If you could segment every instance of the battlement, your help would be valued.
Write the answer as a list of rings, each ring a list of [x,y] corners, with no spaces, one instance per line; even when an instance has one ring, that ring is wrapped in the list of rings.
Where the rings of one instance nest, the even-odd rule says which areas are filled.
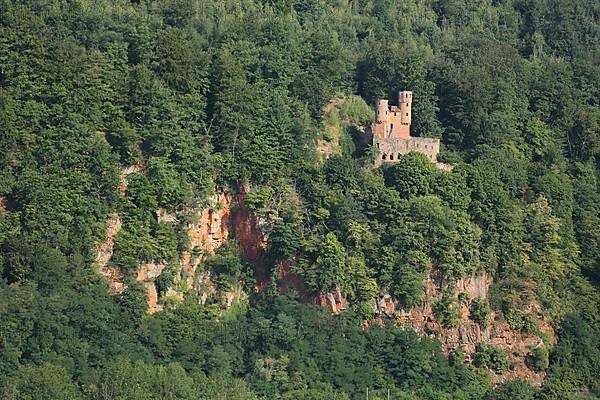
[[[373,129],[373,135],[383,138],[389,137],[396,138],[410,136],[411,114],[412,92],[406,91],[399,92],[398,105],[389,107],[387,99],[378,100],[376,119]]]
[[[379,138],[373,137],[373,145],[379,149],[380,156],[378,162],[393,162],[398,160],[403,155],[413,151],[424,153],[432,162],[436,162],[437,156],[439,149],[440,143],[439,139],[414,137],[400,138]]]
[[[373,146],[379,149],[380,156],[376,163],[397,161],[401,155],[406,154],[411,151],[423,152],[432,162],[436,162],[439,151],[440,143],[439,139],[415,137],[410,136],[412,97],[412,92],[408,91],[399,91],[398,104],[395,106],[389,106],[389,101],[385,99],[378,100],[376,118],[372,128],[373,136]]]

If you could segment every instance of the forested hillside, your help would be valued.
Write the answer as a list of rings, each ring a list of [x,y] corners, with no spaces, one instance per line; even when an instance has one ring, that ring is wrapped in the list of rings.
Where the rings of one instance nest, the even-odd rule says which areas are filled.
[[[600,4],[596,0],[0,0],[0,399],[340,399],[387,398],[407,400],[472,399],[490,400],[600,398]],[[412,135],[442,139],[438,162],[451,164],[452,171],[440,170],[421,153],[409,153],[392,165],[374,166],[377,150],[368,144],[376,99],[395,99],[399,90],[412,90]],[[486,340],[466,340],[474,351],[448,340],[467,323]],[[501,326],[520,347],[496,346],[493,332]],[[430,310],[416,332],[408,315],[420,315],[417,310]],[[476,297],[469,297],[466,282],[485,282]],[[394,313],[380,312],[382,298],[394,305]]]

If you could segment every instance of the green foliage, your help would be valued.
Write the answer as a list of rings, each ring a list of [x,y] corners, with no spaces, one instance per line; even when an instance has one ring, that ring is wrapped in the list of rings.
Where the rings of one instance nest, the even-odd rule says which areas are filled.
[[[176,266],[171,264],[164,269],[161,273],[159,277],[156,278],[155,282],[156,289],[158,293],[159,297],[164,295],[174,281],[177,273]]]
[[[333,291],[345,281],[346,275],[346,265],[345,250],[334,233],[329,233],[317,244],[312,256],[313,260],[306,260],[306,264],[301,266],[301,270],[307,284],[314,289],[322,292]]]
[[[423,291],[423,282],[425,278],[425,273],[429,268],[429,261],[427,257],[424,253],[414,251],[407,254],[407,263],[399,265],[395,271],[392,286],[392,291],[402,302],[407,307],[411,307],[415,306],[420,302]]]
[[[442,296],[432,307],[433,314],[437,320],[447,328],[452,328],[456,326],[457,320],[459,317],[460,308],[456,301],[454,294],[448,290],[444,290]]]
[[[431,190],[431,182],[436,171],[435,167],[425,155],[421,153],[412,152],[401,157],[398,162],[386,169],[386,183],[392,186],[405,198],[417,196],[421,196],[429,194]]]
[[[205,259],[202,264],[204,269],[214,274],[214,280],[218,288],[222,291],[228,291],[238,284],[241,284],[243,287],[250,288],[254,287],[254,281],[252,269],[246,262],[242,260],[240,248],[236,241],[230,240],[217,249],[214,254]]]
[[[246,196],[246,204],[250,210],[256,210],[268,204],[270,199],[272,195],[270,187],[263,187],[256,190],[250,192]]]
[[[510,329],[518,331],[525,327],[526,320],[526,316],[525,312],[515,308],[513,308],[508,311],[507,316],[507,321]]]
[[[529,365],[548,374],[538,399],[564,399],[576,393],[598,393],[598,282],[600,278],[598,169],[600,112],[599,30],[597,2],[565,0],[497,1],[487,2],[231,0],[20,2],[0,1],[0,382],[2,398],[134,398],[345,399],[362,397],[368,384],[374,396],[413,399],[533,398],[532,388],[517,380],[491,388],[484,375],[456,361],[451,365],[434,342],[393,325],[362,327],[375,297],[390,293],[404,308],[420,304],[425,277],[436,276],[450,288],[453,281],[484,270],[492,279],[489,304],[474,298],[471,317],[483,325],[491,308],[502,312],[512,329],[537,332],[538,309],[559,330],[556,347],[532,352]],[[232,239],[198,268],[210,271],[221,291],[246,285],[250,306],[221,315],[218,304],[199,305],[195,296],[187,294],[183,304],[148,317],[145,288],[134,279],[142,262],[162,262],[177,267],[186,244],[190,210],[208,203],[207,196],[217,189],[233,194],[248,184],[247,205],[260,216],[269,236],[267,271],[279,261],[296,262],[310,293],[340,289],[350,302],[351,312],[336,318],[272,293],[254,294],[254,273]],[[370,125],[376,98],[395,99],[400,88],[414,91],[412,135],[442,138],[440,159],[453,162],[453,172],[440,171],[420,153],[405,154],[395,165],[371,168],[377,149],[365,146],[366,134],[352,127]],[[108,267],[125,273],[123,294],[112,296],[97,272],[97,245],[105,240],[107,219],[116,213],[122,220]],[[321,162],[314,149],[322,136],[323,106],[332,98],[344,99],[336,109],[342,154]],[[437,317],[447,326],[454,325],[458,304],[447,288],[434,308]],[[508,364],[499,351],[482,346],[475,361],[500,373]],[[161,294],[171,285],[176,272],[170,267],[155,281]],[[175,215],[174,223],[158,222],[157,209]]]
[[[119,305],[123,313],[123,316],[127,324],[131,322],[134,326],[139,324],[147,310],[147,297],[146,288],[138,282],[133,280],[128,282],[127,287],[120,296],[118,300]]]
[[[492,345],[478,344],[476,350],[474,357],[474,363],[477,367],[488,368],[499,374],[506,372],[510,366],[510,362],[506,353],[501,349]]]
[[[537,347],[531,350],[526,359],[526,363],[528,367],[537,372],[545,371],[549,365],[549,352],[547,348],[542,346],[543,347]]]
[[[365,101],[362,97],[351,95],[344,99],[340,107],[340,117],[348,123],[359,126],[369,126],[372,122],[375,116],[373,110]]]
[[[22,365],[17,371],[9,383],[2,388],[2,397],[7,399],[42,400],[62,400],[81,399],[83,397],[77,386],[72,382],[71,377],[64,368],[47,363],[38,366],[28,365]]]
[[[487,326],[489,320],[489,316],[491,311],[489,303],[486,299],[479,298],[475,298],[471,303],[470,318],[474,321],[483,326]]]
[[[563,320],[560,328],[558,344],[550,352],[550,363],[548,371],[550,378],[543,392],[548,394],[546,398],[557,398],[556,391],[560,395],[565,389],[570,392],[574,388],[587,387],[598,392],[597,380],[598,362],[600,358],[600,349],[598,337],[595,333],[594,323],[571,314]]]
[[[510,400],[516,398],[526,400],[533,400],[535,397],[535,389],[528,383],[520,379],[513,379],[500,384],[490,391],[486,397],[486,400]]]
[[[299,238],[297,230],[299,228],[292,224],[281,221],[276,221],[270,234],[269,246],[269,250],[275,259],[282,259],[295,255],[300,246]]]

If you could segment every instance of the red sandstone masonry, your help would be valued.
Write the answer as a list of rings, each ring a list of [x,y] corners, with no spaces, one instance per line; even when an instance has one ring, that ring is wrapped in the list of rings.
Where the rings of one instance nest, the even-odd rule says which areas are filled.
[[[410,136],[412,95],[410,91],[399,91],[398,106],[388,106],[389,101],[386,99],[379,100],[377,108],[376,120],[372,127],[373,135],[373,146],[378,148],[380,155],[376,161],[377,166],[383,162],[397,162],[399,158],[403,155],[413,151],[419,152],[425,154],[432,162],[436,162],[440,146],[440,139],[415,137]]]

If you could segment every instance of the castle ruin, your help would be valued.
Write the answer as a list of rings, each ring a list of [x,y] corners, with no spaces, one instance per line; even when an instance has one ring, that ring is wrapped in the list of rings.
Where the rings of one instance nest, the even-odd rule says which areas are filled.
[[[375,163],[379,165],[383,162],[395,162],[399,160],[400,156],[413,151],[424,153],[432,162],[436,162],[439,151],[440,139],[415,137],[410,136],[412,95],[411,91],[399,91],[398,105],[389,107],[387,99],[379,100],[377,106],[376,120],[372,127],[373,137],[373,144],[379,151],[379,156]]]

